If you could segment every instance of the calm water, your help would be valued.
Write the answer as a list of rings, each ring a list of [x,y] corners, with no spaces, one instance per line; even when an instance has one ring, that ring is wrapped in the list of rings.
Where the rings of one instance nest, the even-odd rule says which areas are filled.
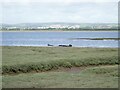
[[[108,31],[104,32],[97,31],[95,32],[85,31],[81,32],[83,31],[79,32],[2,32],[2,45],[5,46],[47,46],[47,44],[51,44],[55,46],[58,46],[60,44],[71,44],[75,47],[118,47],[118,41],[112,40],[72,40],[69,38],[118,38],[118,32],[111,32],[113,31],[106,32]]]

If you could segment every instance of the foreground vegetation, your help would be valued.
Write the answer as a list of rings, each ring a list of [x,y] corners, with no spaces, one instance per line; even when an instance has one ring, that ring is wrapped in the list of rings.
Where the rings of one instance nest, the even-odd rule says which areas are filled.
[[[116,65],[109,65],[105,66],[101,66],[89,67],[83,69],[79,68],[79,71],[75,71],[75,68],[73,73],[70,68],[68,71],[64,70],[53,71],[49,72],[35,73],[30,73],[15,75],[4,75],[3,78],[3,88],[118,88],[118,66]]]
[[[5,46],[3,47],[2,48],[2,69],[3,73],[2,80],[2,84],[3,88],[118,88],[118,76],[119,78],[118,71],[118,49],[116,48],[90,48],[60,47],[24,47],[13,47]]]
[[[25,73],[33,71],[39,72],[42,71],[47,71],[57,69],[61,67],[65,67],[69,68],[74,67],[88,66],[95,65],[93,66],[100,65],[113,65],[118,64],[118,49],[116,48],[84,48],[66,47],[9,47],[6,46],[2,47],[3,59],[2,64],[3,64],[2,67],[3,74],[14,73]]]

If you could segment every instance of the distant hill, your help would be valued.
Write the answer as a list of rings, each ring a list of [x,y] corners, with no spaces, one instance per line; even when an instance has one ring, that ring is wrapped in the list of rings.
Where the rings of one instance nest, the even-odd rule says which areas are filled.
[[[55,22],[53,23],[26,23],[12,24],[0,24],[0,29],[6,30],[15,29],[13,30],[17,29],[15,30],[24,29],[69,29],[67,30],[71,29],[75,29],[79,30],[84,29],[117,29],[118,28],[118,24],[116,23],[71,23],[59,22]]]

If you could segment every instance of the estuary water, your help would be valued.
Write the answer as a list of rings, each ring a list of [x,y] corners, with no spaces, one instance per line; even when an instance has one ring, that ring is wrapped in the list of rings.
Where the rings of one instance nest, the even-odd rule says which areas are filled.
[[[51,44],[52,45],[57,46],[61,44],[66,44],[64,45],[72,44],[74,48],[75,47],[118,47],[118,41],[116,40],[95,40],[79,39],[70,39],[73,38],[118,38],[118,32],[116,31],[84,31],[68,32],[57,32],[51,31],[53,32],[0,32],[0,35],[2,35],[2,39],[0,40],[2,41],[1,46],[47,46],[47,44]]]

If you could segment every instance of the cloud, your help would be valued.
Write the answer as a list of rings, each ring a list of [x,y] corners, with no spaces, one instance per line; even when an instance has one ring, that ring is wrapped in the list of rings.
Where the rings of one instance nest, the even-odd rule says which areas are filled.
[[[36,0],[33,3],[33,0],[30,2],[28,0],[24,0],[26,2],[23,2],[23,0],[19,1],[19,0],[16,2],[10,2],[10,0],[8,1],[11,3],[6,3],[4,2],[3,6],[2,4],[2,8],[3,12],[2,11],[3,19],[3,23],[23,23],[46,22],[71,22],[90,23],[105,22],[112,23],[117,22],[118,12],[117,8],[118,10],[117,2],[113,2],[116,0],[108,0],[112,2],[79,2],[81,1],[77,2],[79,0],[63,0],[58,0],[56,3],[56,0],[52,0],[52,2],[48,2],[48,0],[43,1],[43,3],[42,0],[40,0],[41,2],[35,2]],[[60,1],[60,3],[57,2]],[[11,0],[13,1],[15,0]],[[100,0],[96,0],[98,1]],[[1,19],[0,21],[2,21]],[[66,3],[63,3],[64,2]]]
[[[67,3],[74,2],[118,2],[120,0],[4,0],[0,2],[63,2]]]
[[[10,4],[14,3],[24,5],[28,5],[26,4],[35,2],[44,3],[57,3],[66,4],[70,4],[76,2],[97,2],[95,3],[100,2],[119,2],[119,0],[1,0],[3,1],[0,0],[0,3],[5,4]]]

